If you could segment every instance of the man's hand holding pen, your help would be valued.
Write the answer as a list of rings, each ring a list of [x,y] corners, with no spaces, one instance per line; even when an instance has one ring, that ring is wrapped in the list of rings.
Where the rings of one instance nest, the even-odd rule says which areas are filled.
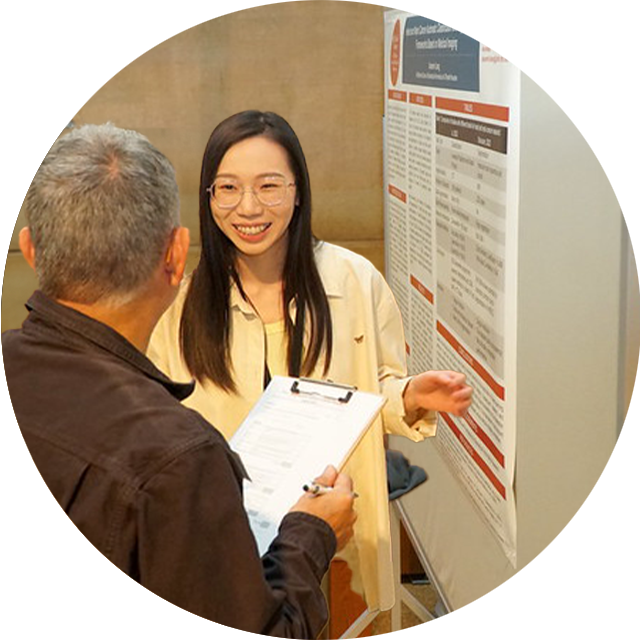
[[[325,486],[317,483],[316,481],[310,483],[303,486],[303,491],[312,496],[323,495],[333,490],[333,486]],[[358,499],[359,495],[355,492],[353,492],[353,497]]]
[[[353,536],[353,526],[357,517],[353,508],[355,496],[351,478],[345,474],[339,472],[332,466],[328,466],[322,474],[306,487],[304,494],[293,507],[290,511],[298,511],[308,513],[320,518],[329,524],[337,537],[338,550],[342,549]]]

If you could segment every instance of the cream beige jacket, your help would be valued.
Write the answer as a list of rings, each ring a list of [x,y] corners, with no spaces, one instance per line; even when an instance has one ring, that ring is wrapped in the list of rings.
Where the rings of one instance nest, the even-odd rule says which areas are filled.
[[[356,579],[364,588],[365,598],[370,609],[389,609],[394,603],[388,499],[383,433],[401,434],[417,442],[436,433],[435,413],[427,412],[411,425],[406,422],[402,396],[406,383],[405,342],[399,310],[390,290],[382,276],[368,260],[346,249],[323,242],[316,249],[316,262],[330,305],[333,329],[333,353],[327,380],[356,386],[359,390],[383,394],[387,399],[381,418],[377,420],[354,452],[345,469],[352,478],[359,497],[356,502],[358,517],[354,539],[357,550],[357,569],[353,558],[354,550],[346,551]],[[230,394],[209,383],[197,384],[194,393],[183,403],[199,412],[229,439],[239,426],[263,391],[265,330],[260,319],[234,286],[231,292],[231,354],[238,394]],[[185,283],[176,301],[160,321],[152,337],[148,355],[168,376],[177,381],[187,381],[192,378],[180,355],[178,335],[180,317],[187,286]],[[322,359],[312,377],[322,378]],[[289,310],[294,318],[294,306]]]

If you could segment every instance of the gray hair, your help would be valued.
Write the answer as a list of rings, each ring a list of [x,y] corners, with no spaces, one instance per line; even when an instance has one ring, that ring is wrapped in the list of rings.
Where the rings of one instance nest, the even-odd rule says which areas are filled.
[[[30,186],[25,201],[26,216],[35,250],[36,271],[41,289],[49,297],[87,304],[122,302],[133,298],[159,265],[173,230],[179,225],[179,198],[174,169],[169,161],[141,134],[107,125],[83,125],[57,140],[40,166]]]

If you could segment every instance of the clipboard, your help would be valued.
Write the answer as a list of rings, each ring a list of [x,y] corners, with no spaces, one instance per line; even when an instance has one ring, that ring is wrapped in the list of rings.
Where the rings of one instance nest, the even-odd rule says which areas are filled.
[[[244,504],[261,556],[266,552],[272,540],[276,537],[281,520],[302,495],[302,486],[319,476],[330,463],[340,471],[387,401],[383,396],[359,391],[354,387],[319,380],[275,376],[230,441],[230,446],[241,458],[249,477],[244,486]]]

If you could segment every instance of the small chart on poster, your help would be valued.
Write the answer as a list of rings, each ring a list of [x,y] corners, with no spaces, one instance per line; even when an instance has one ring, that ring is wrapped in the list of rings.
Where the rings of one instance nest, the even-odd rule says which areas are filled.
[[[411,373],[432,369],[462,370],[474,389],[474,402],[468,414],[462,418],[440,413],[436,447],[510,560],[515,566],[516,523],[513,484],[515,457],[515,343],[517,224],[519,166],[518,129],[520,78],[518,70],[501,56],[466,35],[432,20],[398,11],[385,13],[385,225],[387,278],[401,310],[406,334],[408,361]]]

